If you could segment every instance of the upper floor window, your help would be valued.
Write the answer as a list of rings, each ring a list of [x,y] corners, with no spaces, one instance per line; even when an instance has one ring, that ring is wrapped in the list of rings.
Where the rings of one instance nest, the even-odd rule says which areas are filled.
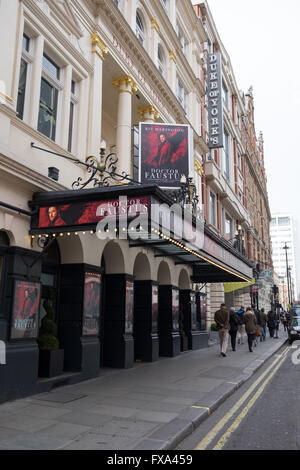
[[[31,52],[32,50],[32,41],[29,36],[23,33],[22,44],[22,54],[21,58],[19,79],[18,90],[17,108],[16,109],[17,113],[17,117],[23,120],[24,116],[25,105],[25,101],[27,101],[28,89],[30,70],[30,66],[33,59]]]
[[[60,80],[61,76],[61,69],[54,61],[44,54],[43,59],[43,64],[41,82],[40,101],[38,123],[38,131],[39,131],[54,141],[56,139],[57,119],[58,104],[59,92],[61,91],[62,87]]]
[[[225,214],[225,238],[229,241],[231,241],[233,237],[233,222],[231,217],[226,213]]]
[[[225,129],[224,130],[224,147],[223,151],[224,159],[224,174],[225,178],[229,181],[230,177],[230,169],[229,150],[229,135]]]
[[[223,80],[222,85],[222,89],[223,101],[227,108],[228,108],[228,90],[226,85]]]
[[[145,30],[143,22],[139,13],[140,12],[136,12],[136,35],[140,43],[144,46],[145,44]]]
[[[187,48],[188,44],[186,39],[179,25],[177,25],[177,35],[181,45],[181,48],[184,54],[186,55],[187,53]]]
[[[68,141],[68,151],[72,153],[74,146],[74,131],[76,123],[77,115],[77,106],[78,100],[77,91],[78,83],[73,80],[71,82],[71,94],[70,107],[69,120]]]
[[[166,11],[168,12],[169,2],[169,0],[161,0],[161,2]]]
[[[187,112],[187,93],[183,85],[181,80],[178,77],[177,79],[177,98],[186,112]]]
[[[160,45],[158,45],[157,56],[158,65],[158,69],[162,76],[164,77],[165,75],[165,57],[162,49]]]
[[[210,193],[210,223],[215,226],[216,226],[216,217],[215,200],[215,196],[211,191]]]

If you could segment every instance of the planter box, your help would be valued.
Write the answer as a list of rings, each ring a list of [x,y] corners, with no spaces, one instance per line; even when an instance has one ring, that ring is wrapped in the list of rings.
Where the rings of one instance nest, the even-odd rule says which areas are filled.
[[[44,350],[40,350],[39,355],[39,363],[38,376],[41,377],[48,377],[48,378],[57,376],[63,374],[64,362],[64,349],[59,349],[57,350],[48,351]]]

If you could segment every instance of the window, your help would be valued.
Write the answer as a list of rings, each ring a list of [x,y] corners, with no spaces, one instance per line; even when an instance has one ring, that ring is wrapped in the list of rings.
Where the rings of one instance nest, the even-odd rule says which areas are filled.
[[[177,25],[177,34],[179,41],[181,45],[181,48],[185,56],[187,53],[187,45],[188,45],[184,35],[179,25]]]
[[[77,83],[73,80],[72,79],[71,86],[71,92],[70,111],[69,120],[68,141],[68,151],[71,153],[73,150],[74,145],[73,144],[73,137],[76,119],[76,110],[78,101],[77,92]]]
[[[25,102],[26,100],[27,90],[29,79],[28,81],[30,63],[32,62],[32,57],[30,52],[31,48],[31,39],[25,34],[23,34],[22,43],[22,55],[21,59],[19,80],[18,89],[17,107],[16,109],[17,113],[17,117],[19,117],[22,121],[24,117]]]
[[[224,175],[227,181],[229,181],[230,177],[230,171],[229,152],[229,135],[225,129],[224,130],[224,147],[223,151],[224,159]]]
[[[169,0],[161,0],[161,2],[166,11],[168,12]]]
[[[136,35],[139,41],[142,45],[143,47],[145,44],[145,35],[144,26],[140,15],[138,11],[136,14]]]
[[[211,191],[210,193],[210,223],[215,226],[216,226],[216,221],[215,204],[215,196]]]
[[[158,47],[157,55],[158,65],[158,69],[160,73],[164,78],[165,74],[165,59],[164,54],[160,45]]]
[[[288,225],[290,224],[290,220],[289,217],[279,217],[278,220],[278,225]]]
[[[57,122],[58,96],[62,87],[60,83],[61,73],[61,69],[56,65],[54,61],[44,54],[43,59],[43,65],[41,83],[40,101],[38,123],[38,131],[42,133],[46,136],[55,141],[56,136]]]
[[[222,83],[222,91],[223,101],[227,108],[228,108],[228,90],[226,85],[223,80]]]
[[[180,103],[186,112],[187,112],[187,93],[180,79],[178,77],[177,79],[177,98]]]
[[[225,236],[226,240],[231,241],[233,237],[233,222],[231,218],[231,216],[230,218],[226,212],[225,214]]]
[[[237,164],[239,169],[242,170],[242,158],[240,153],[238,151],[237,154]]]

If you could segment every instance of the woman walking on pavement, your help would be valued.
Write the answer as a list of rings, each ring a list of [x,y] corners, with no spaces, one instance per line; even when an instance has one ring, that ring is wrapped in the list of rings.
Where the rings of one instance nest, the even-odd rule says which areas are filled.
[[[264,308],[262,308],[260,314],[261,325],[262,333],[262,340],[265,341],[266,339],[266,330],[267,322],[268,318],[266,313],[265,312]]]
[[[269,331],[270,337],[273,338],[274,336],[275,329],[276,325],[275,320],[275,315],[273,311],[271,309],[268,313],[267,318],[267,324]]]
[[[252,309],[248,307],[245,314],[244,313],[245,329],[248,336],[248,340],[249,352],[253,352],[252,346],[254,338],[255,338],[255,333],[257,325],[257,322],[255,314]]]
[[[239,319],[238,316],[233,307],[230,308],[229,316],[229,320],[230,328],[229,332],[231,339],[231,341],[232,351],[236,351],[236,339],[238,328],[239,323]]]

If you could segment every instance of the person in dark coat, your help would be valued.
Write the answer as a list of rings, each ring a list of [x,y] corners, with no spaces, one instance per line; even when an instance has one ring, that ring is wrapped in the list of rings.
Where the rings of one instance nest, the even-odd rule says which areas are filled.
[[[253,341],[255,337],[255,333],[257,325],[257,322],[255,314],[252,309],[248,307],[245,314],[244,315],[245,326],[246,332],[248,336],[248,341],[249,351],[253,353],[252,347]]]
[[[229,322],[230,326],[229,333],[231,338],[231,342],[232,350],[235,351],[236,351],[236,340],[238,329],[239,322],[239,318],[234,308],[232,307],[230,308],[229,317]]]
[[[274,338],[274,334],[276,325],[275,320],[275,315],[273,311],[271,309],[268,313],[267,318],[268,316],[267,324],[269,331],[270,337],[273,338]]]
[[[239,323],[238,328],[238,333],[239,335],[238,340],[238,344],[244,344],[243,337],[244,339],[245,332],[245,328],[243,314],[244,316],[245,311],[243,306],[241,306],[239,310],[236,312],[238,316]]]
[[[215,312],[214,319],[218,329],[219,335],[221,352],[221,356],[226,357],[226,353],[228,342],[228,335],[230,326],[229,323],[229,313],[225,304],[222,303],[219,310]]]
[[[260,311],[256,308],[254,304],[253,304],[251,308],[255,315],[256,316],[257,326],[258,327],[262,330],[261,323],[261,318]],[[258,342],[258,338],[259,337],[255,336],[254,341],[254,346],[257,346]],[[260,341],[262,341],[262,334],[260,337]]]

